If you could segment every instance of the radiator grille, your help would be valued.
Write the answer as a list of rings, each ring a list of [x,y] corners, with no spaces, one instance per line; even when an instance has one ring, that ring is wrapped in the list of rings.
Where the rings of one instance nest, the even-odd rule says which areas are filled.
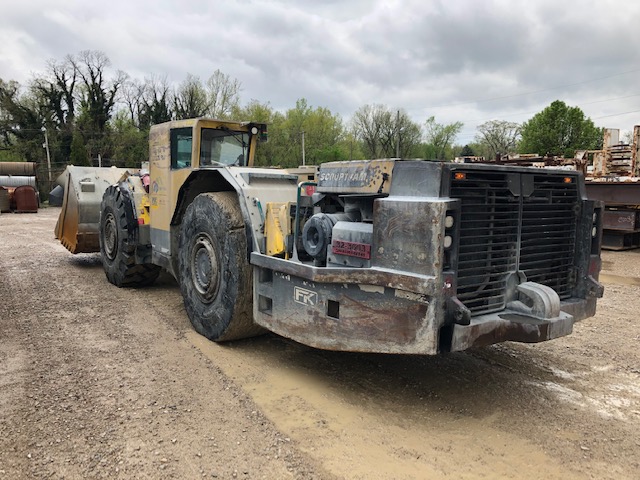
[[[553,288],[561,298],[569,298],[576,281],[573,269],[576,237],[578,202],[578,194],[575,181],[571,183],[564,183],[564,176],[534,175],[535,190],[531,196],[523,198],[523,211],[519,269],[525,272],[527,279]]]
[[[577,215],[579,199],[576,182],[564,183],[564,177],[545,174],[522,174],[533,177],[533,192],[527,196],[516,195],[520,188],[521,173],[475,171],[466,171],[464,179],[458,180],[452,175],[450,197],[461,199],[461,211],[458,252],[457,293],[459,299],[474,315],[501,310],[511,298],[507,298],[507,280],[515,272],[522,271],[527,279],[554,288],[561,298],[569,297],[575,284],[573,269]],[[527,178],[525,183],[531,185],[531,179]]]

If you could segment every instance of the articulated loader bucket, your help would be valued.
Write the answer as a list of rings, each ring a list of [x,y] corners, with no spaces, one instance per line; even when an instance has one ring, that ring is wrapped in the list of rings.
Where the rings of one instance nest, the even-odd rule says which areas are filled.
[[[108,187],[118,182],[129,169],[110,167],[82,167],[68,166],[65,171],[58,179],[58,183],[62,185],[64,189],[62,208],[55,229],[56,238],[72,253],[88,253],[100,251],[99,242],[99,222],[102,197]]]

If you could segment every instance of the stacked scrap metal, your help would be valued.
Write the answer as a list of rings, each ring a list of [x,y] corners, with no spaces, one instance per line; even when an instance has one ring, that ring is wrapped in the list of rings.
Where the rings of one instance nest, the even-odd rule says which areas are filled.
[[[592,177],[587,179],[586,187],[589,198],[603,201],[605,205],[605,210],[603,214],[603,248],[611,250],[626,250],[640,247],[640,180],[638,176],[638,164],[637,159],[640,146],[640,126],[635,126],[632,142],[628,144],[620,142],[618,129],[605,129],[603,144],[603,150],[586,152],[593,155]]]
[[[640,134],[640,126],[635,126],[633,139],[631,144],[620,142],[620,133],[619,129],[605,129],[603,141],[603,149],[594,151],[586,151],[586,153],[592,160],[593,165],[591,173],[595,179],[603,177],[607,177],[607,179],[620,179],[620,177],[636,177],[638,173],[637,155],[639,146],[638,137]]]
[[[619,129],[605,129],[603,146],[605,154],[605,164],[606,170],[605,175],[628,176],[633,176],[635,172],[635,168],[631,145],[620,142],[619,133]]]
[[[618,144],[607,149],[607,167],[609,174],[613,174],[623,176],[632,176],[634,171],[631,146],[627,144]]]
[[[639,167],[638,160],[638,155],[640,151],[640,125],[634,126],[632,141],[632,163],[634,167],[634,171],[633,175],[638,177],[638,171]]]

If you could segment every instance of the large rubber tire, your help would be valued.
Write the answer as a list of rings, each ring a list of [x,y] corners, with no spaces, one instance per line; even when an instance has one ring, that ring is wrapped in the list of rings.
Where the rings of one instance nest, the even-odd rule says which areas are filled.
[[[199,194],[186,210],[182,223],[179,246],[179,276],[185,308],[193,326],[197,332],[217,342],[257,336],[265,331],[253,322],[252,279],[252,270],[247,257],[247,239],[242,215],[235,192],[217,192]]]
[[[99,229],[99,241],[103,267],[109,282],[119,287],[139,287],[151,285],[159,275],[161,267],[151,264],[142,264],[136,263],[135,254],[137,234],[136,228],[127,218],[127,208],[132,208],[117,186],[109,186],[105,192],[102,199]],[[133,219],[131,211],[129,216]]]

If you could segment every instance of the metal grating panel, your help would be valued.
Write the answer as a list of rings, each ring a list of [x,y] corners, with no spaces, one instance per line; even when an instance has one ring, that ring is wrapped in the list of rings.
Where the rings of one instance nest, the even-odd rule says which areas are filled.
[[[507,275],[516,269],[516,252],[518,229],[519,203],[509,190],[506,174],[497,172],[468,171],[464,181],[452,180],[450,196],[461,200],[461,220],[458,253],[457,294],[462,303],[474,313],[500,310],[504,308]]]
[[[547,174],[526,174],[470,170],[465,172],[465,178],[457,180],[452,172],[450,197],[461,199],[461,219],[458,251],[457,294],[462,303],[475,315],[504,309],[507,301],[507,281],[510,275],[518,271],[523,272],[527,279],[553,288],[561,298],[569,298],[576,281],[573,271],[576,229],[579,201],[576,182],[564,183],[564,177]],[[512,193],[522,188],[521,175],[533,175],[533,193],[523,196]],[[531,185],[531,178],[527,178],[526,184]]]
[[[576,281],[573,267],[574,263],[577,220],[579,201],[576,182],[566,183],[563,176],[534,175],[534,193],[530,196],[523,198],[523,210],[519,269],[525,272],[527,279],[553,288],[562,299],[570,297]]]

